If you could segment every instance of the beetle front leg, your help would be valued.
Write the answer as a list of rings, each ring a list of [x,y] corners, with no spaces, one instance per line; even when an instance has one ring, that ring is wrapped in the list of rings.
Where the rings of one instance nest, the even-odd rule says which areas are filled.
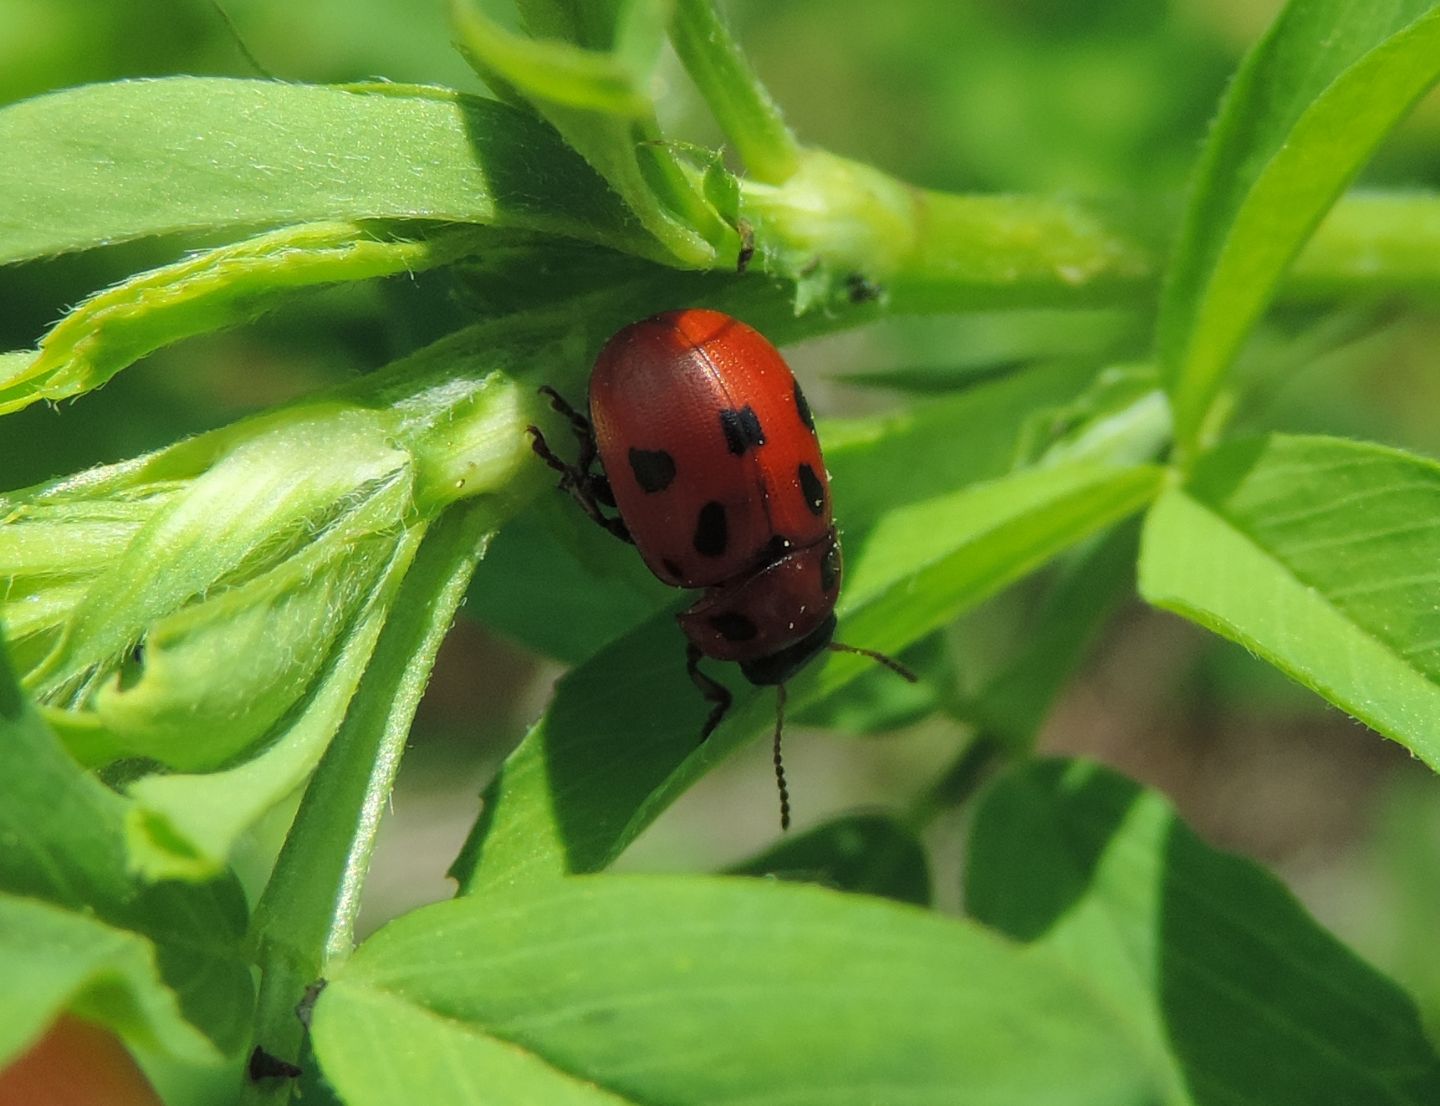
[[[706,700],[714,705],[701,731],[700,740],[703,743],[720,723],[731,706],[733,696],[726,687],[699,670],[698,664],[702,656],[700,649],[692,643],[687,644],[686,665],[687,674]]]

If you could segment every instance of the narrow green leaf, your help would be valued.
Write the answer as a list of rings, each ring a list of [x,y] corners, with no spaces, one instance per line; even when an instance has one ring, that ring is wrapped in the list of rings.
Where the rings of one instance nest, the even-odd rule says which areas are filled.
[[[482,500],[458,503],[433,522],[418,550],[342,723],[310,781],[272,875],[251,920],[251,932],[259,948],[261,987],[253,1038],[274,1056],[297,1058],[302,1031],[294,1007],[307,986],[344,960],[353,946],[360,896],[384,808],[437,652],[464,596],[466,585],[498,522],[494,506]]]
[[[536,39],[510,32],[472,8],[462,8],[456,14],[466,32],[465,45],[489,71],[511,85],[521,85],[529,95],[597,113],[642,119],[650,114],[653,106],[642,85],[643,74],[635,72],[614,54],[586,48],[556,38]]]
[[[1092,367],[1079,364],[1050,363],[1033,366],[956,395],[927,400],[878,417],[824,422],[820,428],[835,498],[836,515],[845,530],[866,529],[875,519],[901,505],[941,495],[967,485],[1004,476],[1038,453],[1027,446],[1033,424],[1054,411],[1067,409],[1084,394],[1094,375]],[[947,442],[945,449],[936,449],[936,441]]]
[[[38,354],[8,373],[0,361],[0,414],[19,409],[39,400],[56,401],[92,390],[144,355],[180,339],[253,319],[298,289],[334,281],[364,279],[402,272],[416,272],[452,261],[477,244],[476,229],[437,229],[421,240],[387,237],[384,227],[338,223],[292,227],[206,252],[175,264],[138,275],[81,303],[41,340]]]
[[[410,914],[368,940],[320,996],[313,1022],[315,1051],[327,1079],[352,1106],[406,1099],[446,1106],[485,1103],[640,1103],[945,1104],[1047,1103],[1140,1106],[1153,1091],[1132,1043],[1113,1027],[1111,1015],[1048,958],[1017,949],[975,926],[896,904],[808,888],[749,880],[605,877],[554,883],[537,890],[438,904]]]
[[[959,712],[985,732],[1015,751],[1030,748],[1050,709],[1096,635],[1122,600],[1133,596],[1139,528],[1126,524],[1082,550],[1063,566],[1061,573],[1028,622],[1023,648]]]
[[[384,85],[343,88],[207,78],[175,78],[90,86],[36,98],[0,110],[0,196],[0,264],[148,236],[367,219],[426,219],[529,229],[575,237],[647,256],[669,257],[634,222],[603,182],[550,129],[516,108],[439,89]]]
[[[1426,1041],[1410,999],[1322,929],[1275,878],[1251,862],[1209,848],[1188,829],[1162,797],[1094,764],[1054,761],[1031,763],[1004,775],[985,796],[972,829],[965,898],[976,918],[1054,954],[1121,1011],[1169,1077],[1165,1101],[1186,1106],[1389,1103],[1421,1105],[1440,1101],[1440,1058]]]
[[[646,229],[669,251],[672,261],[688,268],[708,268],[715,261],[717,241],[738,250],[738,237],[724,225],[661,136],[646,84],[655,57],[637,69],[636,52],[614,53],[621,29],[616,23],[622,6],[594,6],[583,21],[562,20],[539,4],[534,38],[507,30],[479,10],[473,0],[451,0],[451,15],[462,49],[484,79],[508,98],[529,104],[611,185]]]
[[[1240,345],[1269,302],[1284,271],[1329,208],[1384,137],[1440,75],[1440,10],[1432,0],[1395,0],[1359,4],[1344,0],[1292,0],[1262,41],[1249,54],[1228,93],[1202,159],[1163,298],[1159,329],[1160,347],[1176,412],[1176,437],[1182,450],[1193,451],[1208,410]]]
[[[1289,270],[1283,289],[1295,298],[1333,298],[1363,290],[1370,297],[1392,293],[1433,293],[1440,284],[1440,194],[1416,190],[1399,193],[1354,190],[1334,205]]]
[[[19,690],[0,653],[0,892],[19,898],[1,900],[0,994],[7,996],[0,1025],[0,1045],[15,1049],[75,1001],[128,1037],[159,1035],[154,1043],[190,1059],[232,1052],[244,1041],[253,994],[248,964],[238,949],[245,925],[243,894],[230,875],[203,885],[144,884],[127,871],[123,826],[129,804],[72,762]],[[177,1002],[180,1013],[195,1028],[185,1031],[172,1012]],[[214,1045],[205,1047],[195,1030]]]
[[[878,814],[849,815],[821,825],[807,832],[788,836],[771,848],[726,870],[729,874],[765,877],[816,884],[833,889],[879,896],[923,906],[931,902],[931,881],[924,847],[911,829],[890,816]]]
[[[706,709],[684,674],[682,640],[668,614],[661,614],[599,652],[560,681],[551,708],[510,759],[486,798],[483,816],[454,871],[465,891],[604,866],[692,782],[758,730],[773,723],[772,698],[750,689],[736,689],[737,710],[702,748],[694,745]],[[893,653],[922,638],[964,610],[1085,536],[1137,510],[1155,494],[1161,473],[1154,468],[1072,465],[1027,472],[896,509],[847,545],[847,576],[838,613],[843,640]],[[870,664],[862,658],[831,654],[798,677],[789,688],[789,701],[796,710],[844,685]]]
[[[728,138],[755,179],[775,185],[789,176],[798,165],[798,143],[784,122],[780,112],[723,23],[712,0],[679,0],[670,32],[676,51]]]
[[[1276,436],[1228,445],[1201,459],[1187,485],[1166,491],[1146,522],[1140,565],[1140,591],[1149,602],[1181,614],[1241,644],[1440,770],[1440,576],[1440,464],[1383,447],[1329,438]]]

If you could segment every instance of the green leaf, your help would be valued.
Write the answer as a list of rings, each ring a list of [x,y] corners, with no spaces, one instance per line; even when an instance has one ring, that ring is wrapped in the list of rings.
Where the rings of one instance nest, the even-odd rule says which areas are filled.
[[[1060,574],[1027,623],[1022,649],[958,712],[1011,750],[1029,750],[1054,702],[1109,616],[1125,599],[1133,596],[1138,529],[1127,523],[1076,554],[1061,567]]]
[[[305,550],[274,571],[154,622],[146,636],[143,670],[135,678],[99,687],[93,704],[102,724],[124,747],[180,769],[214,768],[241,752],[280,721],[318,677],[336,645],[368,605],[396,560],[406,562],[406,543],[375,536],[328,548],[322,545]],[[216,679],[222,669],[228,678]]]
[[[206,252],[177,263],[135,276],[82,302],[41,340],[38,353],[7,371],[0,360],[0,413],[18,410],[38,400],[56,401],[91,391],[146,354],[180,339],[253,319],[300,288],[341,280],[359,280],[402,272],[413,273],[451,261],[478,244],[479,232],[472,228],[436,230],[427,238],[410,240],[386,236],[385,227],[339,223],[292,227]]]
[[[836,515],[845,531],[867,527],[877,518],[895,507],[946,493],[970,483],[1001,477],[1015,469],[1024,458],[1026,434],[1037,413],[1069,405],[1085,390],[1094,372],[1089,366],[1054,363],[1036,366],[980,385],[961,394],[931,399],[877,417],[823,422],[820,429],[835,498]],[[946,448],[936,450],[936,441],[947,442]]]
[[[207,78],[174,78],[98,85],[47,95],[0,110],[0,196],[0,264],[149,236],[194,232],[215,233],[307,223],[369,219],[425,219],[528,229],[575,237],[647,256],[669,256],[638,228],[603,182],[547,127],[515,108],[438,89],[383,85],[343,88]]]
[[[675,50],[727,136],[756,180],[772,184],[781,183],[798,166],[798,145],[775,104],[724,25],[712,0],[678,0],[670,34]]]
[[[0,1046],[16,1049],[68,1007],[96,1016],[133,1040],[146,1039],[182,1058],[214,1059],[239,1048],[245,1037],[253,995],[248,963],[238,950],[245,924],[243,893],[230,875],[202,885],[144,884],[127,871],[123,826],[130,804],[87,774],[65,755],[55,738],[22,695],[0,653],[0,893],[11,896],[0,900],[0,993],[7,997],[0,1023]]]
[[[703,773],[774,718],[771,697],[739,688],[731,717],[700,749],[694,746],[705,709],[684,673],[682,641],[668,614],[661,614],[603,649],[560,681],[551,708],[507,762],[486,800],[483,816],[454,871],[465,891],[604,866],[649,822]],[[1031,471],[898,508],[880,518],[861,539],[848,537],[848,573],[838,613],[844,640],[893,653],[928,634],[980,599],[1029,572],[1061,549],[1140,508],[1156,492],[1161,474],[1154,468],[1074,464]],[[788,699],[796,710],[842,686],[871,664],[863,658],[829,654],[792,682]]]
[[[0,569],[8,579],[0,612],[30,619],[22,645],[32,683],[47,695],[69,749],[91,765],[140,754],[181,770],[132,778],[127,821],[132,862],[154,878],[199,879],[221,871],[238,837],[260,816],[304,783],[342,721],[385,621],[391,617],[426,525],[449,501],[471,498],[495,527],[543,478],[524,433],[541,403],[505,369],[538,372],[573,359],[573,336],[562,321],[543,315],[472,327],[332,393],[188,440],[148,456],[0,498]]]
[[[295,560],[323,560],[323,554],[371,535],[385,535],[403,519],[412,497],[412,459],[393,441],[388,417],[357,405],[320,400],[206,436],[222,455],[165,498],[71,613],[64,637],[27,682],[46,701],[80,706],[117,670],[125,654],[152,629],[158,630],[162,664],[180,641],[212,622],[225,641],[245,638],[246,626],[229,618],[244,607],[263,622],[265,602],[282,602],[287,595],[311,606],[316,578]],[[146,744],[134,750],[185,770],[215,766],[257,737],[276,716],[241,709],[230,741],[217,732],[214,743],[187,741],[182,708],[179,734],[160,724],[135,729]],[[289,693],[274,705],[282,711],[322,658],[313,654],[299,661],[312,671],[297,673]],[[23,521],[27,499],[48,505],[55,497],[42,492],[38,495],[16,494],[13,513]],[[259,594],[218,597],[217,584],[233,589],[252,580]],[[214,670],[215,648],[201,640],[199,660]],[[234,713],[234,704],[216,702],[216,714]],[[175,453],[197,453],[197,438]],[[179,625],[162,622],[188,608]],[[267,679],[263,668],[249,671],[253,681]],[[301,628],[304,616],[286,624],[293,631]],[[55,491],[63,498],[69,489],[62,483]],[[130,494],[144,498],[143,483]],[[364,593],[351,587],[345,598]]]
[[[215,1064],[223,1054],[184,1017],[170,988],[157,969],[155,950],[146,937],[106,924],[77,911],[63,909],[36,899],[18,897],[0,892],[0,1031],[0,1072],[10,1060],[26,1051],[63,1012],[74,1012],[109,1027],[129,1043],[191,1063]],[[239,1037],[228,1042],[231,1048],[239,1046]]]
[[[540,654],[571,664],[580,662],[613,639],[649,618],[672,594],[652,576],[631,547],[599,529],[579,511],[570,496],[547,490],[532,507],[512,520],[497,537],[470,588],[464,613]]]
[[[413,721],[441,643],[464,596],[466,584],[496,525],[494,510],[482,500],[458,503],[435,520],[420,546],[340,728],[307,787],[274,870],[252,918],[251,932],[260,951],[261,987],[253,1038],[274,1056],[297,1057],[302,1033],[294,1006],[307,987],[345,957],[353,947],[355,921],[384,805],[388,801]]]
[[[652,21],[661,6],[653,0],[590,6],[584,13],[541,3],[521,3],[521,10],[535,37],[510,31],[480,12],[473,0],[451,0],[451,16],[464,53],[484,79],[509,99],[528,104],[601,174],[649,232],[671,253],[671,261],[688,268],[708,268],[715,260],[717,243],[738,253],[738,236],[725,226],[673,152],[662,140],[647,85],[657,51],[641,47],[644,41],[659,45],[658,36],[625,33]]]
[[[259,753],[231,767],[204,773],[159,773],[141,777],[126,788],[136,804],[128,820],[131,859],[151,879],[204,879],[224,867],[239,836],[300,786],[314,768],[341,723],[373,653],[379,633],[391,611],[424,529],[413,526],[399,543],[368,597],[361,603],[338,648],[316,659],[326,661],[317,681]],[[270,676],[278,682],[295,674],[268,648],[260,650],[271,666]],[[197,681],[199,697],[215,694],[208,671]],[[277,625],[274,640],[284,643],[290,640]]]
[[[1388,0],[1382,3],[1353,3],[1348,0],[1292,0],[1262,41],[1249,54],[1227,94],[1201,162],[1163,297],[1159,329],[1160,347],[1176,412],[1176,437],[1181,449],[1192,452],[1225,374],[1247,334],[1270,301],[1284,271],[1329,208],[1384,137],[1440,75],[1440,10],[1432,0]]]
[[[1150,1101],[1151,1086],[1130,1042],[1115,1030],[1109,1013],[1057,966],[964,922],[885,902],[750,880],[604,877],[551,883],[542,889],[448,902],[416,911],[371,937],[322,993],[314,1014],[313,1041],[326,1078],[352,1106],[407,1100],[445,1106],[476,1103],[659,1103],[779,1102],[830,1106],[882,1102],[963,1106],[968,1103],[1137,1104]]]
[[[834,889],[884,897],[923,906],[931,901],[931,883],[925,849],[913,831],[892,817],[879,814],[848,815],[799,834],[788,836],[771,848],[726,870],[729,874],[779,878],[787,881],[812,883]]]
[[[1159,1066],[1169,1070],[1167,1102],[1197,1106],[1288,1103],[1343,1106],[1356,1103],[1426,1104],[1440,1101],[1440,1059],[1425,1039],[1410,999],[1321,928],[1273,876],[1246,860],[1209,848],[1188,829],[1162,797],[1094,764],[1054,761],[1032,763],[1004,775],[985,796],[973,826],[966,880],[966,902],[977,919],[1057,956],[1124,1014]]]
[[[1440,583],[1434,567],[1440,558],[1440,464],[1394,450],[1332,438],[1276,436],[1227,445],[1202,459],[1186,485],[1168,490],[1153,508],[1145,527],[1140,565],[1140,591],[1149,602],[1181,614],[1241,644],[1386,736],[1401,742],[1432,767],[1440,770]]]

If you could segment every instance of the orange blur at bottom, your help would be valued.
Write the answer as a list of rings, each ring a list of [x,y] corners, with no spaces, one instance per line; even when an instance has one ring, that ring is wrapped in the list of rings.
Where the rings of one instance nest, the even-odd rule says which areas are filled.
[[[123,1045],[111,1032],[99,1026],[68,1015],[57,1021],[35,1045],[0,1073],[0,1106],[164,1106],[155,1090]]]

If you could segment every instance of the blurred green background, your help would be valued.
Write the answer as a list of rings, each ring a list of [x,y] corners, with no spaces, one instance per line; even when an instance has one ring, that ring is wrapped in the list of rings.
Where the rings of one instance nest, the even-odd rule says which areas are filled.
[[[733,0],[724,10],[800,137],[936,190],[1084,195],[1161,234],[1180,211],[1186,177],[1229,74],[1280,5],[1270,0],[894,0]],[[1273,866],[1329,926],[1417,994],[1432,1030],[1440,1029],[1440,961],[1432,955],[1440,911],[1440,786],[1419,764],[1235,648],[1132,602],[1110,625],[1044,731],[1042,749],[1095,755],[1166,791],[1204,836]],[[8,489],[143,451],[383,364],[464,321],[447,276],[434,275],[312,293],[244,330],[193,340],[157,354],[77,403],[8,416],[0,427],[0,487]],[[447,895],[443,872],[475,813],[478,790],[542,705],[558,668],[467,617],[451,633],[422,711],[368,892],[367,927],[413,904]],[[1257,388],[1239,424],[1361,436],[1440,456],[1439,304],[1389,301],[1284,306],[1263,328],[1242,366]],[[0,104],[82,83],[177,74],[258,76],[210,0],[0,0]],[[1145,357],[1150,302],[1121,313],[1014,312],[899,321],[795,348],[792,359],[820,409],[832,415],[923,401],[844,376],[976,369],[1059,355],[1105,361]],[[451,48],[441,0],[225,0],[224,9],[249,50],[275,78],[312,83],[383,79],[484,90]],[[905,804],[925,788],[966,737],[955,723],[932,717],[881,733],[818,735],[796,725],[786,739],[789,771],[801,827],[852,806]],[[730,863],[771,839],[776,827],[767,750],[756,748],[719,770],[659,822],[622,862],[628,869],[686,869]],[[82,296],[197,244],[171,241],[124,246],[0,271],[0,349],[26,348]],[[1396,188],[1440,187],[1440,99],[1430,98],[1380,153],[1363,184]],[[976,612],[949,636],[962,681],[990,669],[1027,633],[1025,588]],[[671,58],[657,80],[667,131],[680,138],[716,145],[721,140]],[[941,905],[955,908],[965,820],[959,814],[932,827],[934,880]]]

